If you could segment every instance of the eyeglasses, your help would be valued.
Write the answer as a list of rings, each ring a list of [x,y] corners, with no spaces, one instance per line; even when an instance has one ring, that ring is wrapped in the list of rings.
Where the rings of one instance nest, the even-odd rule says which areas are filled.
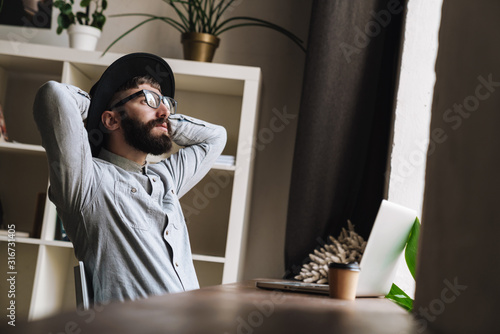
[[[161,101],[166,106],[170,114],[171,115],[175,114],[177,110],[177,101],[170,97],[160,95],[155,92],[143,89],[121,100],[109,108],[112,109],[119,107],[125,104],[129,101],[143,94],[146,102],[148,106],[154,109],[159,108]]]

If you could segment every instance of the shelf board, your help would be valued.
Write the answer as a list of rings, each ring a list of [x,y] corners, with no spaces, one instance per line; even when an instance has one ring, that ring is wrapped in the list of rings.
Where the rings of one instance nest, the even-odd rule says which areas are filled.
[[[41,245],[52,246],[60,247],[73,248],[72,243],[67,241],[49,240],[43,240],[36,238],[16,237],[15,240],[16,243],[29,244]],[[203,255],[199,254],[193,254],[192,256],[195,261],[213,262],[218,263],[225,263],[225,257]],[[10,241],[7,236],[0,236],[0,241]]]
[[[67,241],[51,240],[40,240],[43,242],[41,243],[42,245],[51,246],[62,247],[69,248],[73,248],[73,246],[72,242]]]
[[[30,244],[41,245],[52,246],[69,248],[73,248],[72,242],[53,240],[44,240],[36,238],[18,237],[14,239],[15,243],[24,244]],[[13,240],[9,240],[7,236],[0,236],[0,241],[11,241]]]
[[[219,263],[225,263],[226,259],[224,257],[212,256],[197,254],[193,254],[192,257],[194,261],[212,262]]]
[[[0,145],[0,151],[12,152],[29,153],[45,154],[45,150],[42,146],[38,145],[27,144],[19,143],[5,142],[1,142]]]
[[[101,51],[84,51],[63,47],[26,43],[14,43],[0,40],[0,66],[15,71],[47,73],[61,75],[62,71],[62,62],[68,62],[73,64],[85,75],[93,81],[97,80],[106,67],[124,54],[109,52],[103,56]],[[248,66],[226,64],[210,63],[177,59],[164,58],[171,67],[175,76],[177,89],[209,93],[228,95],[243,96],[243,92],[246,82],[251,81],[256,82],[260,80],[261,72],[260,68]]]

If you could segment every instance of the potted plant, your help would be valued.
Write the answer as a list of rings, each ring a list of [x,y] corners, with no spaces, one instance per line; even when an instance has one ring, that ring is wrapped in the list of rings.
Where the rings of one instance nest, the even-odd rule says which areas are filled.
[[[73,8],[74,0],[56,0],[53,5],[60,10],[58,21],[57,34],[61,34],[64,29],[67,29],[70,39],[70,47],[85,50],[94,50],[106,20],[106,18],[103,13],[107,6],[107,0],[80,0],[80,7],[85,11],[78,11],[74,13]]]
[[[414,279],[416,279],[416,268],[418,248],[418,243],[420,232],[420,228],[421,224],[417,216],[413,225],[407,240],[405,250],[405,258],[407,266],[410,272]],[[409,296],[399,287],[393,283],[390,292],[384,297],[394,302],[408,311],[411,312],[413,308],[413,299]]]
[[[132,13],[111,15],[112,17],[135,16],[142,16],[147,18],[125,32],[109,45],[104,54],[115,44],[121,39],[132,31],[149,22],[157,20],[163,21],[181,33],[181,41],[183,45],[184,53],[184,58],[190,60],[211,61],[214,53],[220,42],[219,35],[229,30],[240,27],[249,26],[258,26],[272,29],[288,37],[304,51],[303,41],[291,32],[271,22],[255,18],[243,16],[237,16],[229,18],[223,18],[224,15],[236,0],[163,0],[174,10],[177,15],[178,19],[174,19],[150,14]]]

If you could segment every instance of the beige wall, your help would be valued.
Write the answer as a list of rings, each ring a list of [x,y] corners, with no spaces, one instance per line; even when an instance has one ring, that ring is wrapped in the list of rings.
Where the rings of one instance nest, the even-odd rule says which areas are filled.
[[[305,54],[290,41],[277,33],[266,29],[250,27],[227,32],[215,61],[256,66],[261,67],[263,74],[262,96],[258,130],[260,134],[257,139],[261,150],[257,150],[254,180],[248,244],[248,250],[244,278],[265,277],[281,277],[284,270],[284,241],[289,187],[297,121],[297,117],[286,119],[282,132],[275,132],[272,138],[266,136],[277,113],[296,116],[299,110]],[[307,39],[310,11],[312,0],[290,0],[268,1],[262,0],[245,0],[234,11],[234,15],[247,15],[267,19],[290,29],[302,38]]]
[[[269,276],[280,277],[283,272],[283,250],[289,185],[297,119],[291,117],[297,115],[300,99],[305,54],[289,40],[275,32],[267,29],[252,27],[235,29],[223,34],[221,43],[213,62],[257,66],[262,69],[263,77],[262,95],[258,129],[267,135],[272,120],[276,118],[276,112],[290,116],[281,132],[273,133],[272,137],[262,136],[257,140],[262,144],[256,154],[254,180],[245,278]],[[307,39],[311,0],[238,0],[235,5],[231,15],[240,16],[251,16],[269,20],[290,29],[302,38]],[[166,58],[182,58],[180,35],[176,30],[161,22],[153,22],[145,25],[118,43],[111,51],[123,53],[138,51],[152,52]],[[0,26],[0,38],[14,41],[68,46],[66,31],[61,35],[55,35],[55,14],[52,31]],[[167,15],[170,11],[169,7],[161,0],[149,0],[143,1],[123,0],[121,1],[109,1],[108,15],[115,13],[138,12],[154,13],[158,15]],[[109,18],[96,49],[103,50],[124,31],[140,21],[136,18]]]

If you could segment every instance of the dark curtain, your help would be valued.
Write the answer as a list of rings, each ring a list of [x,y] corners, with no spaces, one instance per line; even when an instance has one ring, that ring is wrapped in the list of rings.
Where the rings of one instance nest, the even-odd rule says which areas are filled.
[[[307,55],[293,164],[286,233],[285,252],[286,278],[299,271],[302,263],[309,261],[308,254],[325,243],[328,235],[338,236],[342,227],[347,227],[347,219],[351,219],[357,232],[367,239],[380,204],[385,195],[385,174],[387,166],[395,92],[400,54],[400,43],[404,15],[406,11],[405,0],[318,0],[313,3]]]

